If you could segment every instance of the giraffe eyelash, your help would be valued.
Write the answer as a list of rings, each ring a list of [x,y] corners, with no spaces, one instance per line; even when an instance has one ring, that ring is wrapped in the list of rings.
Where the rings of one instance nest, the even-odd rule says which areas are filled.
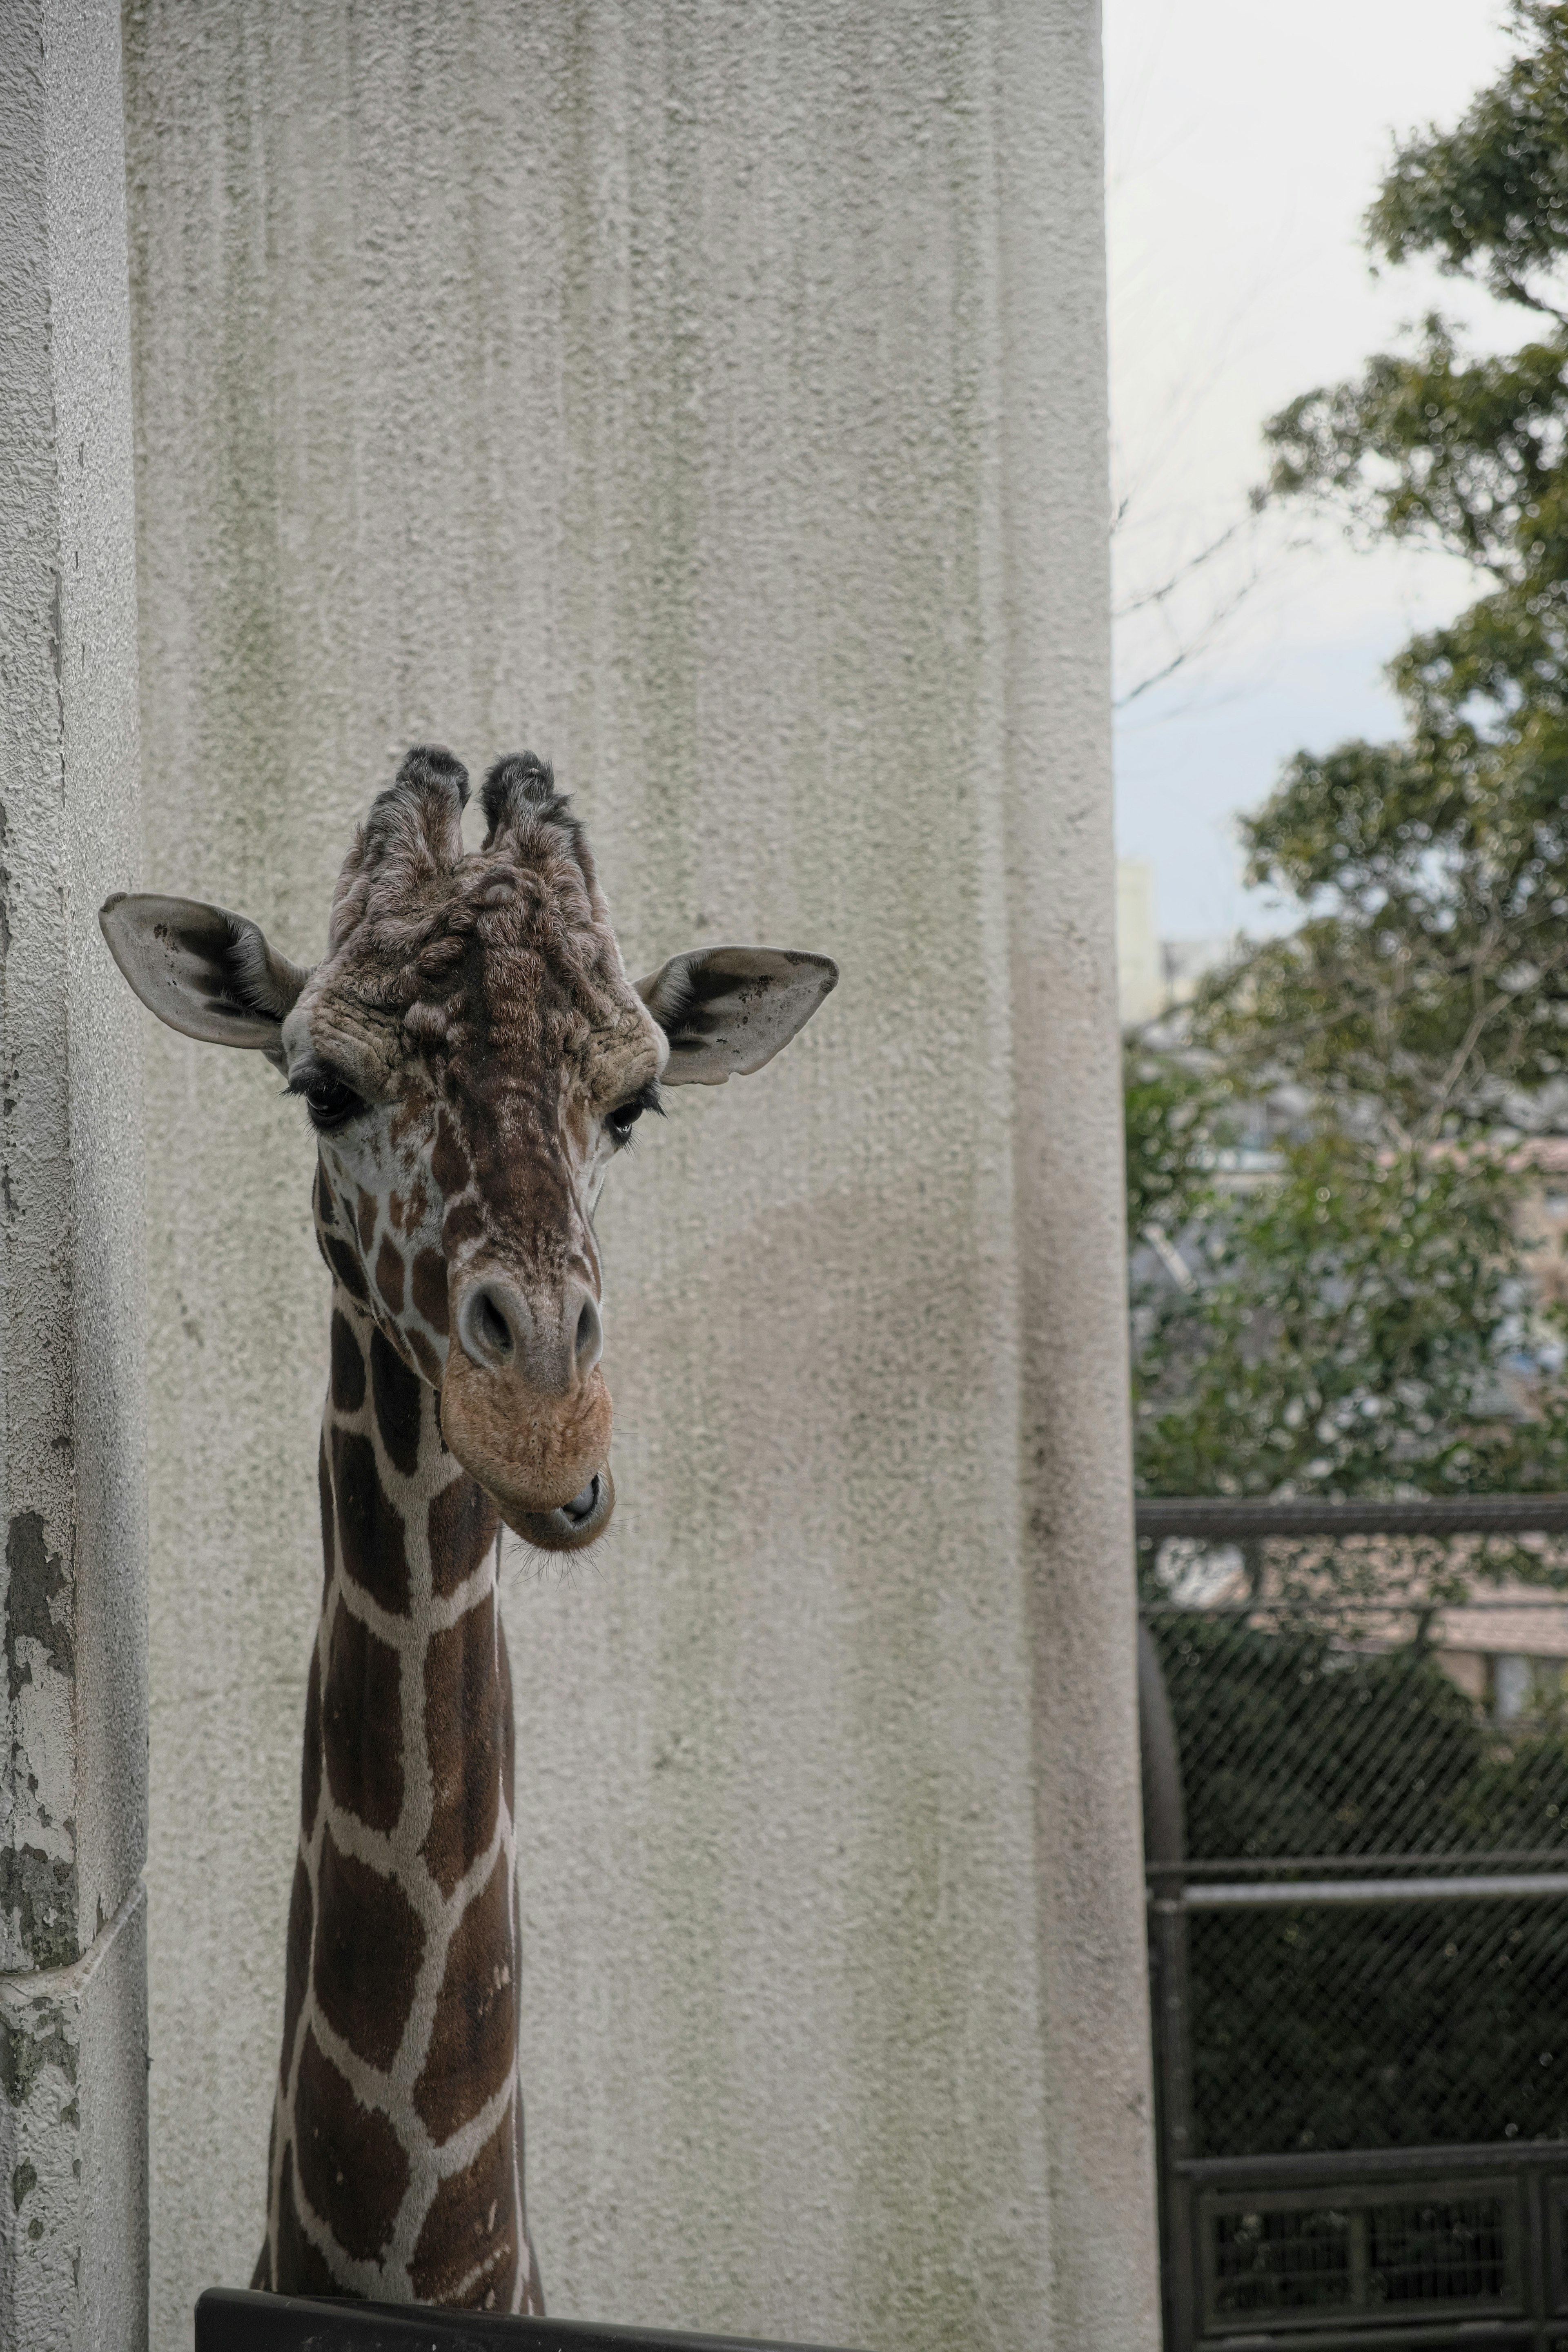
[[[630,1144],[632,1129],[637,1120],[646,1111],[660,1117],[666,1116],[661,1089],[657,1079],[649,1079],[637,1094],[605,1115],[605,1124],[620,1147]]]
[[[313,1062],[304,1064],[289,1076],[284,1092],[303,1098],[311,1125],[318,1133],[334,1133],[368,1108],[365,1101],[339,1072]]]

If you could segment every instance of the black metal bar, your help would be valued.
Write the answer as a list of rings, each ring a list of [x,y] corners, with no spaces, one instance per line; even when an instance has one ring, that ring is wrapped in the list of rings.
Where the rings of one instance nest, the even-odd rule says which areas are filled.
[[[1135,1505],[1138,1538],[1158,1540],[1170,1537],[1209,1537],[1233,1541],[1273,1536],[1362,1534],[1553,1533],[1568,1531],[1568,1494],[1532,1496],[1424,1497],[1390,1501],[1187,1497],[1141,1498]]]
[[[1149,1860],[1145,1872],[1149,1877],[1212,1878],[1284,1872],[1334,1873],[1458,1870],[1471,1872],[1492,1865],[1539,1864],[1568,1864],[1568,1844],[1550,1848],[1448,1850],[1427,1853],[1209,1858],[1181,1857],[1169,1861]]]
[[[1178,2167],[1193,2152],[1187,2034],[1188,1981],[1186,1919],[1178,1901],[1151,1917],[1150,1966],[1157,2129],[1161,2153],[1158,2173],[1166,2352],[1192,2352],[1195,2293],[1194,2230],[1191,2200]],[[1180,1753],[1159,1652],[1146,1623],[1138,1628],[1138,1675],[1142,1770],[1147,1849],[1167,1871],[1178,1870],[1186,1841]]]
[[[1160,2195],[1166,2352],[1192,2352],[1195,2328],[1197,2242],[1188,2172],[1193,2146],[1187,2022],[1187,1922],[1179,1907],[1173,1906],[1151,1920],[1151,1985],[1156,2083]]]
[[[283,2296],[214,2288],[200,2296],[195,2310],[195,2352],[813,2352],[811,2347],[568,2320],[521,2319],[423,2305],[394,2305],[357,2301]]]
[[[1298,2326],[1265,2332],[1238,2322],[1202,2336],[1197,2352],[1438,2352],[1438,2347],[1467,2347],[1467,2352],[1536,2352],[1561,2340],[1562,2321],[1543,2335],[1541,2323],[1531,2320],[1471,2319],[1431,2320],[1392,2325],[1377,2320],[1361,2327],[1324,2327],[1321,2321],[1309,2319]]]
[[[1520,2204],[1507,2221],[1508,2230],[1523,2240],[1514,2250],[1516,2267],[1523,2288],[1527,2308],[1536,2315],[1541,2331],[1535,2341],[1542,2347],[1550,2341],[1544,2326],[1553,2308],[1549,2294],[1545,2210],[1545,2177],[1538,2170],[1528,2170],[1521,2177]]]
[[[1439,2174],[1446,2179],[1483,2172],[1561,2171],[1568,2178],[1568,2140],[1515,2142],[1462,2143],[1434,2146],[1189,2159],[1183,2168],[1194,2186],[1234,2190],[1328,2187],[1364,2179],[1384,2181],[1404,2176],[1417,2179]]]
[[[1181,1868],[1185,1847],[1185,1824],[1181,1762],[1175,1728],[1158,1650],[1147,1625],[1141,1622],[1138,1630],[1138,1684],[1146,1850],[1152,1864],[1168,1873]]]
[[[1141,1604],[1141,1618],[1152,1622],[1167,1619],[1192,1618],[1254,1624],[1259,1631],[1292,1628],[1304,1621],[1320,1627],[1328,1620],[1402,1617],[1436,1619],[1448,1630],[1463,1626],[1466,1615],[1473,1611],[1489,1618],[1511,1612],[1533,1614],[1568,1601],[1568,1590],[1542,1585],[1535,1597],[1524,1600],[1495,1599],[1489,1594],[1472,1592],[1468,1600],[1438,1605],[1399,1595],[1373,1601],[1326,1592],[1299,1600],[1283,1597],[1268,1597],[1231,1602],[1147,1601]]]

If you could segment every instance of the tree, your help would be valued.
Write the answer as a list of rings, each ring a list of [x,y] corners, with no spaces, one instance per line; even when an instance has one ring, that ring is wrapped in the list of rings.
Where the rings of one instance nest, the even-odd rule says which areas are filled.
[[[1507,1156],[1487,1149],[1387,1150],[1318,1119],[1276,1139],[1276,1173],[1254,1190],[1223,1190],[1214,1179],[1236,1107],[1231,1092],[1189,1072],[1163,1076],[1143,1058],[1129,1082],[1129,1198],[1133,1204],[1133,1408],[1138,1478],[1144,1493],[1237,1495],[1554,1489],[1568,1482],[1568,1390],[1544,1380],[1526,1414],[1505,1382],[1503,1360],[1533,1336],[1514,1212],[1521,1175]],[[1144,1266],[1135,1244],[1157,1223],[1149,1208],[1163,1209],[1192,1282],[1173,1280],[1168,1255]]]
[[[1450,625],[1415,637],[1390,667],[1409,719],[1405,740],[1298,755],[1265,806],[1244,825],[1251,877],[1295,898],[1305,918],[1292,938],[1265,945],[1206,991],[1195,1034],[1236,1067],[1289,1074],[1401,1148],[1518,1118],[1568,1076],[1568,288],[1559,284],[1568,255],[1568,5],[1514,0],[1521,51],[1455,128],[1403,145],[1366,219],[1370,247],[1394,265],[1422,253],[1530,316],[1532,338],[1508,356],[1464,355],[1454,328],[1434,315],[1407,351],[1374,357],[1356,382],[1309,392],[1271,421],[1269,499],[1306,500],[1343,516],[1353,532],[1427,542],[1463,557],[1489,584]]]
[[[1568,1094],[1568,5],[1514,0],[1519,54],[1452,131],[1433,131],[1401,146],[1366,221],[1371,248],[1392,265],[1426,253],[1529,317],[1530,340],[1506,356],[1466,355],[1451,325],[1432,316],[1405,351],[1373,358],[1357,381],[1308,393],[1271,421],[1269,499],[1312,503],[1363,535],[1426,541],[1462,556],[1486,590],[1447,626],[1419,635],[1391,667],[1409,722],[1403,740],[1300,753],[1245,831],[1250,877],[1295,901],[1300,921],[1209,981],[1192,1009],[1184,1056],[1136,1058],[1129,1087],[1129,1187],[1137,1234],[1171,1240],[1193,1284],[1172,1280],[1169,1248],[1134,1286],[1138,1464],[1146,1491],[1250,1493],[1568,1486],[1568,1389],[1548,1370],[1526,1412],[1501,1380],[1503,1359],[1531,1337],[1527,1268],[1514,1234],[1517,1129],[1547,1122]],[[1276,1180],[1252,1194],[1215,1192],[1211,1173],[1243,1103],[1284,1087],[1296,1107],[1279,1138]]]

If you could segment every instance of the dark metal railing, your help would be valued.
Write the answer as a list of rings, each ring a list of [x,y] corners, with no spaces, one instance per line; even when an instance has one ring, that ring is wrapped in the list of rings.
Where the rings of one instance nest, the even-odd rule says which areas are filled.
[[[195,2352],[813,2352],[813,2348],[742,2339],[565,2320],[512,2318],[421,2305],[397,2305],[215,2289],[202,2294],[195,2311]]]
[[[1226,2092],[1231,2042],[1249,2029],[1206,1978],[1208,2011],[1194,2010],[1192,1937],[1274,1937],[1262,1959],[1276,1962],[1282,1935],[1335,1958],[1334,1937],[1359,1935],[1358,1969],[1411,1937],[1465,1937],[1458,1920],[1495,1916],[1500,1933],[1551,1940],[1552,1905],[1563,1907],[1564,1960],[1552,2004],[1568,2031],[1568,1804],[1563,1845],[1479,1833],[1471,1846],[1443,1833],[1438,1811],[1388,1812],[1389,1837],[1358,1831],[1341,1853],[1225,1842],[1227,1784],[1244,1810],[1280,1764],[1271,1738],[1237,1717],[1205,1716],[1205,1675],[1249,1674],[1255,1697],[1271,1650],[1280,1649],[1280,1678],[1265,1695],[1282,1711],[1293,1704],[1289,1613],[1267,1597],[1262,1570],[1268,1539],[1561,1535],[1568,1531],[1568,1495],[1420,1498],[1397,1502],[1271,1501],[1222,1497],[1143,1499],[1136,1507],[1137,1535],[1147,1543],[1176,1538],[1244,1547],[1251,1597],[1209,1608],[1165,1599],[1145,1605],[1140,1627],[1140,1680],[1167,2352],[1315,2346],[1321,2352],[1485,2343],[1524,2352],[1568,2352],[1568,2139],[1527,2123],[1516,2138],[1427,2128],[1425,2146],[1248,2139]],[[1337,1615],[1330,1675],[1319,1675],[1295,1717],[1329,1748],[1338,1735],[1334,1690],[1363,1675],[1369,1615],[1412,1619],[1411,1660],[1424,1655],[1444,1610],[1399,1597],[1334,1604],[1325,1592],[1320,1615]],[[1367,1788],[1394,1789],[1388,1752],[1370,1748]],[[1269,2074],[1258,2114],[1273,2132],[1286,2100]],[[1381,1685],[1365,1672],[1362,1723],[1376,1713]],[[1247,1969],[1253,1944],[1225,1947],[1225,1969]],[[1542,1590],[1540,1605],[1568,1612],[1568,1596]],[[1555,2033],[1541,2065],[1568,2043]],[[1431,1957],[1411,1946],[1416,1970]]]
[[[1409,1498],[1397,1500],[1262,1499],[1221,1497],[1141,1498],[1135,1505],[1137,1534],[1142,1540],[1182,1537],[1233,1541],[1249,1538],[1372,1534],[1438,1536],[1474,1533],[1555,1533],[1568,1531],[1568,1494]]]

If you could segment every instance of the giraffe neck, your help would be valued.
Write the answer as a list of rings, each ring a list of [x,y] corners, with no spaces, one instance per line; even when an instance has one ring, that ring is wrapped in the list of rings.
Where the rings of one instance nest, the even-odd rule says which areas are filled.
[[[543,2309],[524,2216],[517,2035],[518,1974],[511,1687],[495,1581],[496,1511],[441,1442],[437,1393],[408,1369],[342,1286],[333,1294],[331,1381],[320,1457],[325,1583],[307,1696],[300,1832],[289,1927],[285,2022],[269,2168],[268,2228],[257,2283],[281,2292],[331,2292],[523,2313]]]

